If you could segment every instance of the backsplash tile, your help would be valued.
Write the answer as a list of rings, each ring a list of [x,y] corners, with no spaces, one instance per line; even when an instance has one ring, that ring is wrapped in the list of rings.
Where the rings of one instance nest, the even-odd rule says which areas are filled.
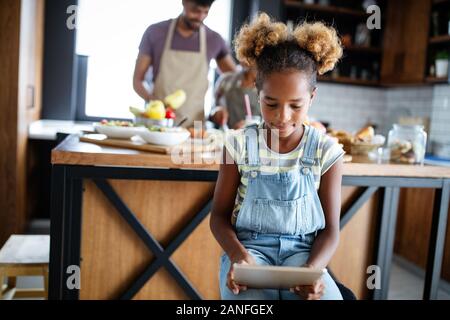
[[[315,100],[309,113],[311,118],[330,123],[333,128],[344,129],[350,131],[355,131],[367,124],[369,120],[379,125],[383,122],[385,114],[384,109],[385,104],[383,90],[378,88],[363,88],[355,86],[337,84],[319,83],[317,95]]]
[[[382,89],[384,88],[368,88],[348,85],[324,83],[319,83],[317,96],[309,113],[311,118],[330,123],[333,128],[342,129],[353,132],[364,126],[369,122],[377,124],[377,132],[386,135],[392,126],[401,116],[424,117],[430,119],[429,141],[450,142],[450,85],[445,84],[441,85]]]
[[[430,140],[434,142],[443,143],[450,143],[450,85],[435,85],[434,88],[434,93],[432,105],[431,124],[431,129]]]

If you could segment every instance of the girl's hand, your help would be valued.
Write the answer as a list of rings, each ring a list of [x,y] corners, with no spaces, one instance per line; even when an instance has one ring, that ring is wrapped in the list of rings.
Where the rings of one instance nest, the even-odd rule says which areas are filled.
[[[217,109],[216,110],[212,116],[212,121],[217,124],[217,125],[222,126],[228,122],[229,114],[226,108],[222,107],[223,106],[219,106],[215,108]]]
[[[304,300],[318,300],[323,296],[325,287],[324,283],[322,279],[318,279],[311,285],[296,286],[295,288],[291,288],[290,291],[293,292],[298,295]],[[313,268],[313,266],[309,264],[304,264],[303,267],[306,267]]]
[[[291,288],[290,291],[293,292],[299,296],[304,300],[318,300],[323,296],[325,287],[322,279],[319,279],[311,285],[296,286],[295,288]]]
[[[247,253],[245,256],[235,259],[230,259],[231,263],[230,269],[227,275],[227,286],[235,295],[239,294],[240,291],[244,291],[247,290],[247,286],[237,284],[234,280],[234,263],[241,264],[256,264],[255,260],[254,259],[251,255]]]

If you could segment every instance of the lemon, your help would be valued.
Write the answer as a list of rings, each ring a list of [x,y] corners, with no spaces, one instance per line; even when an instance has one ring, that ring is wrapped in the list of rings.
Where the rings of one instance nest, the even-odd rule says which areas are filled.
[[[148,103],[145,113],[146,117],[147,117],[154,120],[161,120],[165,119],[166,110],[163,102],[159,100],[153,100]]]

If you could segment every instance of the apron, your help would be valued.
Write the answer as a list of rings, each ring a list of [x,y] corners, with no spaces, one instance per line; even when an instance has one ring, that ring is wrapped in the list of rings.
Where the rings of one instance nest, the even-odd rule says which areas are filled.
[[[172,41],[176,26],[177,19],[173,19],[170,25],[161,59],[159,72],[155,82],[153,93],[156,99],[162,100],[168,95],[179,89],[185,90],[187,97],[186,101],[176,112],[178,122],[186,115],[189,119],[182,125],[186,127],[192,126],[195,120],[204,120],[204,103],[205,97],[208,87],[208,71],[206,41],[206,32],[204,26],[201,26],[199,33],[200,51],[196,52],[176,50],[171,50]]]
[[[260,165],[258,140],[258,127],[250,126],[245,129],[247,154],[246,164],[253,169],[247,173],[248,185],[244,200],[237,217],[236,228],[238,235],[242,232],[249,232],[266,234],[297,235],[307,235],[314,234],[325,227],[325,217],[315,185],[312,167],[317,160],[316,156],[319,140],[319,131],[312,126],[305,126],[306,141],[303,154],[299,162],[299,169],[272,174],[262,173],[259,169]]]

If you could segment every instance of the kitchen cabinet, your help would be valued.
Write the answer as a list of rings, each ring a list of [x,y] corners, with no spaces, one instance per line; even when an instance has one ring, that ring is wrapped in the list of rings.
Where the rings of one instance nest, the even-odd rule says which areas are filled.
[[[425,71],[426,65],[429,28],[429,19],[431,4],[431,0],[417,0],[413,1],[393,0],[389,0],[387,8],[386,16],[386,23],[383,44],[383,52],[381,74],[381,83],[384,85],[416,85],[425,83]]]
[[[430,83],[450,83],[450,70],[447,66],[447,77],[438,74],[436,58],[443,55],[447,57],[447,60],[450,60],[450,0],[433,0],[430,18],[430,28],[428,50],[428,54],[426,75],[426,81]]]
[[[341,60],[337,65],[335,70],[319,77],[319,80],[327,82],[371,86],[376,86],[380,85],[380,67],[382,63],[382,44],[385,20],[383,16],[383,12],[387,5],[385,1],[378,1],[381,11],[381,20],[382,28],[370,30],[366,29],[366,21],[372,15],[365,12],[361,1],[328,1],[327,5],[320,2],[311,4],[302,1],[286,0],[281,2],[283,17],[283,21],[291,23],[298,23],[305,20],[309,22],[316,21],[323,21],[336,29],[341,37],[344,48],[344,54]]]
[[[305,20],[310,21],[320,20],[330,23],[336,28],[343,39],[344,47],[344,55],[335,72],[319,77],[319,80],[328,82],[370,86],[386,86],[423,85],[427,83],[444,82],[448,80],[429,76],[428,70],[437,48],[448,48],[449,38],[445,35],[430,37],[430,16],[432,8],[445,8],[450,7],[448,0],[422,0],[408,1],[402,0],[376,1],[381,10],[381,30],[370,30],[370,43],[366,45],[355,44],[356,30],[357,25],[365,22],[370,15],[365,12],[362,7],[362,1],[339,1],[331,0],[323,4],[316,1],[312,5],[301,0],[278,0],[279,7],[271,5],[268,12],[286,22],[291,21],[295,23]],[[266,10],[265,1],[254,0],[254,8]]]
[[[0,5],[0,55],[0,111],[0,174],[2,178],[0,182],[0,247],[11,234],[24,232],[27,221],[27,189],[28,124],[40,117],[41,105],[41,91],[44,21],[44,0],[1,0]]]

